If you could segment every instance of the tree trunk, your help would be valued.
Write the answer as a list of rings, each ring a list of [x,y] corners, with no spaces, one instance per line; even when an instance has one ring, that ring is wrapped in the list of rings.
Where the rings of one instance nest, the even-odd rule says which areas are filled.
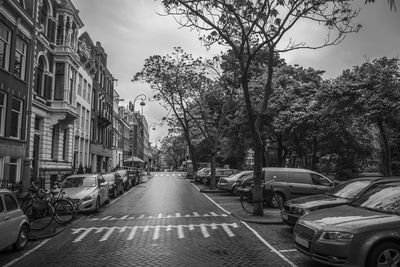
[[[391,175],[391,168],[390,163],[391,165],[391,159],[389,143],[383,123],[382,119],[383,118],[379,117],[377,119],[377,124],[381,135],[383,146],[382,151],[383,149],[383,156],[382,160],[383,164],[383,169],[384,175]]]
[[[262,216],[263,214],[262,187],[261,183],[262,179],[263,153],[263,145],[260,134],[259,129],[257,129],[253,114],[248,85],[248,76],[242,76],[241,82],[244,95],[249,120],[249,124],[253,141],[254,151],[254,183],[253,192],[254,206],[253,215],[258,216]]]

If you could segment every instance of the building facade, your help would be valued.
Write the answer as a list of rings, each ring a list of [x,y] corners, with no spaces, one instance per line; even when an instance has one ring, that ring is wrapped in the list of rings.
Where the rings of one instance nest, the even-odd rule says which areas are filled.
[[[100,42],[97,42],[91,49],[95,59],[96,69],[95,77],[93,81],[93,85],[91,123],[91,135],[90,152],[91,172],[96,173],[102,173],[110,171],[112,167],[112,141],[113,127],[112,123],[113,117],[114,78],[113,77],[107,68],[107,56]]]
[[[35,29],[34,14],[35,7],[33,1],[21,1],[8,0],[0,2],[0,185],[9,188],[13,190],[18,188],[23,181],[22,177],[25,177],[23,165],[27,165],[28,171],[30,162],[27,156],[27,142],[29,137],[30,125],[28,118],[30,113],[30,89],[32,81],[31,71],[33,62],[34,34]]]
[[[116,90],[114,90],[113,103],[113,132],[112,141],[113,139],[112,146],[112,164],[111,168],[114,169],[118,169],[122,166],[123,160],[123,124],[122,119],[119,115],[119,110],[118,105],[120,100],[119,95]]]

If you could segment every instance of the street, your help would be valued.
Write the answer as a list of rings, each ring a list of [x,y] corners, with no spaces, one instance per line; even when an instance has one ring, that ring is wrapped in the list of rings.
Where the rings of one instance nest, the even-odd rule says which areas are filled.
[[[156,173],[148,182],[135,187],[103,208],[98,214],[86,215],[74,222],[65,230],[53,238],[31,244],[23,253],[0,252],[0,265],[9,266],[317,266],[295,250],[291,240],[290,228],[282,225],[271,225],[247,224],[230,215],[199,191],[180,174],[174,173]],[[216,198],[220,196],[210,196]]]

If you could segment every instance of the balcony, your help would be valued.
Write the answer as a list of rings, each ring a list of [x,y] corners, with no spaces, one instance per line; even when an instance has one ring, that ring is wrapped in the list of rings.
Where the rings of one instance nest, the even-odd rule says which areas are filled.
[[[72,123],[76,120],[78,116],[76,107],[66,101],[49,101],[52,112],[52,118],[60,122],[66,123],[67,124]]]
[[[112,122],[111,115],[105,110],[101,110],[103,111],[97,111],[96,113],[98,117],[98,121],[99,125],[103,126],[107,126],[111,124]]]

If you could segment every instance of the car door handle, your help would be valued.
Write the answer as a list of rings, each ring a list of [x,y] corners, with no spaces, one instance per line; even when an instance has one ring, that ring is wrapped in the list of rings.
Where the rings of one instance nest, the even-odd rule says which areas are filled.
[[[10,216],[6,216],[5,215],[4,220],[9,220]]]

